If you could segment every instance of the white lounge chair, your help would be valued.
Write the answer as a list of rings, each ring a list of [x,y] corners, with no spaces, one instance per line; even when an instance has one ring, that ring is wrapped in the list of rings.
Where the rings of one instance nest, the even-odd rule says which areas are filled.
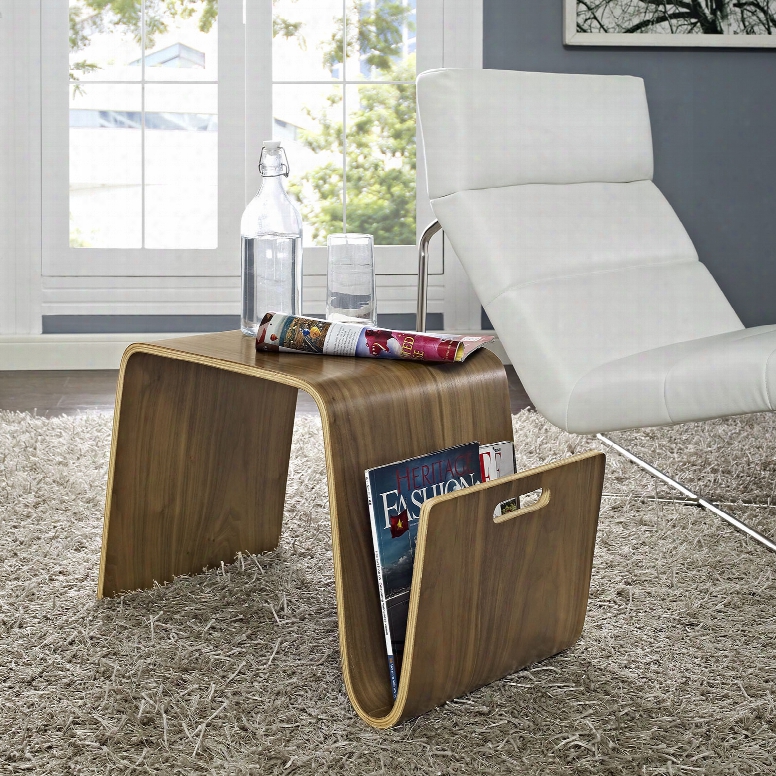
[[[432,209],[457,253],[536,410],[557,426],[575,433],[594,433],[614,447],[601,432],[702,420],[776,409],[776,325],[745,328],[698,255],[678,216],[654,183],[651,129],[643,80],[632,77],[450,69],[425,72],[417,78],[419,117]],[[618,446],[618,450],[774,551],[775,543]],[[420,239],[419,328],[425,325],[425,255],[429,238],[440,227],[435,222]]]

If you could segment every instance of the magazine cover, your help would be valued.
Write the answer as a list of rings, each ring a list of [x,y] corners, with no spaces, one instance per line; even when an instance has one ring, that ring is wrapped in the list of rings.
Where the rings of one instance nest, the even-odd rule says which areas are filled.
[[[370,469],[365,472],[380,595],[391,685],[394,699],[398,691],[398,683],[405,638],[419,517],[422,504],[430,498],[481,482],[481,468],[478,442],[473,442],[415,458]]]
[[[390,330],[359,324],[334,322],[320,319],[269,312],[264,315],[257,332],[256,351],[295,351],[323,355],[353,356],[371,358],[419,360],[429,362],[461,362],[473,352],[493,340],[494,336],[444,337],[431,334]]]
[[[516,471],[513,442],[504,442],[481,445],[480,450],[481,482],[485,482],[515,473]],[[516,511],[519,507],[516,499],[512,499],[503,503],[496,508],[495,516],[499,516],[505,513]]]

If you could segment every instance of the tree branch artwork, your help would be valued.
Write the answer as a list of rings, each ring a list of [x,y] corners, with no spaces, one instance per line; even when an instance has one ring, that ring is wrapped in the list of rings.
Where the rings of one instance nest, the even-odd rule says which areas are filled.
[[[602,42],[599,36],[603,34],[654,36],[649,42],[657,44],[657,36],[665,36],[674,40],[666,40],[663,45],[686,45],[674,36],[715,36],[705,41],[686,41],[686,44],[715,45],[745,45],[776,46],[776,38],[770,41],[764,40],[764,36],[776,36],[776,0],[567,0],[567,15],[571,15],[574,27],[567,21],[567,42],[584,42],[576,36],[595,35],[598,42]],[[741,38],[752,37],[751,45]],[[730,36],[738,38],[735,44],[730,42]],[[639,45],[639,41],[635,39],[631,45]],[[573,41],[568,40],[572,32]]]

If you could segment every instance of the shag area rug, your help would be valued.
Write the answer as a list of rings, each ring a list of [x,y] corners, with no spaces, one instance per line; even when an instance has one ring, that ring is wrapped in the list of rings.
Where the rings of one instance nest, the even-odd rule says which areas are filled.
[[[296,419],[283,539],[278,550],[118,599],[95,601],[111,418],[107,413],[48,419],[0,412],[0,773],[65,774],[542,774],[768,774],[776,771],[776,557],[698,509],[659,500],[669,495],[622,458],[610,455],[587,620],[581,640],[567,652],[515,674],[385,733],[371,730],[352,712],[341,678],[321,426],[316,417]],[[726,501],[734,494],[746,503],[731,510],[776,535],[776,414],[616,435],[621,442],[707,495]],[[521,469],[595,447],[595,441],[562,433],[533,412],[514,417],[518,462]]]

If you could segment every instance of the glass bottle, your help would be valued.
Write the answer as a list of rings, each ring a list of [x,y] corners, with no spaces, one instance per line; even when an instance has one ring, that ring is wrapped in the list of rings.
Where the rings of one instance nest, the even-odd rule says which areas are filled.
[[[260,321],[267,311],[301,315],[302,277],[302,221],[300,213],[287,195],[282,180],[290,174],[286,156],[279,141],[264,141],[259,164],[263,182],[257,194],[246,207],[241,220],[242,294],[241,330],[246,335],[255,337]]]

